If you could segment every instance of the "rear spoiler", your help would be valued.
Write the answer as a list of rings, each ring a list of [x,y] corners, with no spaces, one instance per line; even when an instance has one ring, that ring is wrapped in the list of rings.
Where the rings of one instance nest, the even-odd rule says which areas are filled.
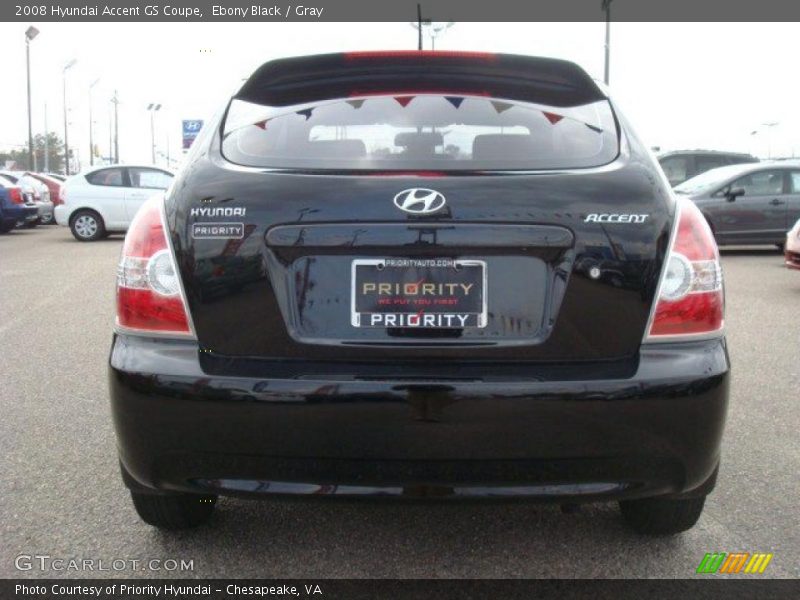
[[[564,107],[578,106],[605,99],[606,95],[583,69],[571,62],[555,59],[504,54],[444,51],[383,51],[327,54],[274,60],[263,64],[244,84],[233,98],[262,105],[285,106],[338,98],[367,95],[437,93],[456,95],[478,95]]]

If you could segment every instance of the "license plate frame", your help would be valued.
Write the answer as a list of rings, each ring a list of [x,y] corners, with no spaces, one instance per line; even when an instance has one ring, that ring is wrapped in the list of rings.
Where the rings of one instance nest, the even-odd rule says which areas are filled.
[[[476,259],[433,258],[410,259],[406,258],[386,257],[384,258],[365,258],[353,259],[351,263],[351,298],[350,309],[352,326],[361,329],[411,328],[423,330],[440,329],[480,329],[486,327],[488,319],[487,276],[487,261]],[[479,269],[479,274],[471,280],[467,280],[463,285],[480,283],[479,310],[453,311],[444,310],[446,305],[426,305],[418,311],[410,310],[408,305],[393,313],[388,310],[371,312],[358,309],[359,299],[357,286],[359,267],[373,267],[377,269],[381,264],[387,273],[400,273],[412,270],[426,270],[430,273],[440,269],[439,274],[455,269],[456,272],[465,267],[470,270]],[[396,325],[385,324],[386,315],[396,314],[400,323]],[[372,324],[372,314],[383,315],[381,324]],[[421,286],[422,279],[415,284],[396,280],[392,285],[414,285]],[[440,280],[433,283],[437,288],[443,282]],[[466,324],[461,325],[462,320],[466,315]],[[460,283],[449,283],[444,285],[460,285]],[[457,296],[450,296],[450,303]]]

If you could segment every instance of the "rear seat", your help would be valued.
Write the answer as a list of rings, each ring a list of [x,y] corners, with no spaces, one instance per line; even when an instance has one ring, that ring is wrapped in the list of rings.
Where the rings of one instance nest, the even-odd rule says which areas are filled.
[[[366,156],[366,147],[364,141],[357,139],[347,139],[343,140],[325,140],[311,141],[307,143],[303,151],[306,157],[315,158],[357,158]]]
[[[472,160],[501,160],[519,156],[533,157],[540,156],[552,150],[551,145],[547,143],[543,144],[541,139],[535,139],[531,135],[518,134],[484,134],[475,136],[472,147]]]

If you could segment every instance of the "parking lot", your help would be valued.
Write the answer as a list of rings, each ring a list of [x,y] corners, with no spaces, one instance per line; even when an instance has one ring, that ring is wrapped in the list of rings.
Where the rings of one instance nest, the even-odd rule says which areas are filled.
[[[562,513],[557,505],[416,503],[307,500],[249,501],[223,498],[210,526],[175,534],[161,533],[139,521],[118,474],[106,389],[106,367],[114,310],[114,275],[123,237],[116,236],[94,243],[77,243],[65,227],[40,227],[35,230],[18,230],[0,237],[0,443],[3,476],[0,485],[0,577],[92,577],[92,572],[18,571],[14,559],[21,554],[97,560],[164,559],[193,560],[193,571],[131,570],[96,572],[96,576],[297,577],[690,577],[706,552],[770,552],[775,554],[763,577],[800,577],[800,517],[798,475],[800,468],[800,273],[788,271],[774,247],[735,248],[722,251],[728,303],[728,337],[733,366],[732,393],[719,482],[697,527],[674,538],[642,538],[624,528],[615,505],[590,505],[573,514]]]

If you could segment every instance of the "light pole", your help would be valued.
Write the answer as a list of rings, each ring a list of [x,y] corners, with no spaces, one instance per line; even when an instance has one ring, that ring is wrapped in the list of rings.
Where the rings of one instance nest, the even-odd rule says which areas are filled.
[[[767,158],[770,159],[771,157],[771,152],[772,132],[773,128],[779,125],[779,122],[764,122],[755,130],[751,132],[751,136],[754,136],[762,132],[762,128],[767,128]]]
[[[90,84],[89,89],[89,142],[90,150],[89,154],[90,160],[90,166],[94,164],[93,160],[94,156],[93,128],[92,99],[92,88],[100,81],[99,77]]]
[[[50,173],[49,164],[49,133],[47,119],[47,105],[45,102],[44,107],[44,127],[45,131],[44,140],[44,155],[43,159],[44,165],[44,169],[45,173]]]
[[[456,23],[452,22],[434,22],[430,20],[423,20],[420,12],[419,11],[417,22],[409,23],[412,27],[418,30],[418,50],[423,50],[423,32],[424,28],[428,28],[428,32],[431,42],[431,50],[435,50],[435,39]]]
[[[442,34],[447,30],[454,25],[454,22],[431,22],[429,25],[430,29],[431,45],[431,50],[435,50],[435,39]]]
[[[118,107],[119,101],[117,93],[117,90],[114,90],[114,95],[111,100],[113,104],[114,126],[114,163],[119,165],[119,151],[118,128]]]
[[[66,63],[62,70],[63,90],[64,133],[65,161],[65,174],[70,175],[69,155],[68,134],[68,111],[66,89],[66,79],[67,71],[77,63],[76,59],[72,59]]]
[[[154,118],[155,113],[161,108],[161,104],[154,103],[150,103],[146,110],[150,113],[151,135],[151,152],[152,164],[155,165],[156,163],[156,143],[155,139]]]
[[[25,31],[26,45],[26,62],[27,84],[27,97],[28,119],[28,168],[36,170],[33,145],[32,126],[31,93],[30,55],[30,42],[40,33],[37,28],[31,26]]]
[[[604,79],[604,83],[608,85],[610,81],[610,35],[611,13],[611,2],[614,0],[602,0],[602,8],[605,12],[606,18],[605,41],[605,58]]]

